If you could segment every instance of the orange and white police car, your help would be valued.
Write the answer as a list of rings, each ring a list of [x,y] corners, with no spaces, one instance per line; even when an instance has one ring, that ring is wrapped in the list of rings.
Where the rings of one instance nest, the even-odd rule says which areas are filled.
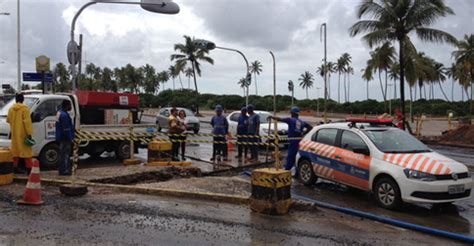
[[[463,164],[435,152],[409,134],[392,126],[391,120],[363,119],[348,119],[347,122],[342,122],[326,124],[315,127],[301,140],[297,157],[298,169],[300,180],[306,185],[313,184],[320,178],[337,182],[373,193],[376,201],[380,206],[389,209],[397,209],[403,202],[412,203],[450,203],[470,197],[473,181],[467,167]]]

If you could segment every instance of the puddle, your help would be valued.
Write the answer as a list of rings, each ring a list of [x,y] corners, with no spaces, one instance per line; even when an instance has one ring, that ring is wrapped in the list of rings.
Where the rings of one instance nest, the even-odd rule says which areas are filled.
[[[152,183],[168,181],[174,179],[197,177],[202,177],[201,169],[197,168],[187,168],[171,167],[166,169],[155,171],[137,173],[109,178],[97,179],[89,181],[91,182],[107,184],[131,185],[145,183]]]

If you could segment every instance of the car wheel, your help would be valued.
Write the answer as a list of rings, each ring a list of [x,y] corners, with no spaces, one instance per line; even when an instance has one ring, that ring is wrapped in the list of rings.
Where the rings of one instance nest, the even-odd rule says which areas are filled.
[[[314,174],[313,167],[310,161],[306,159],[302,159],[304,160],[300,161],[298,170],[299,178],[302,183],[307,186],[314,184],[317,180],[317,176]]]
[[[388,177],[384,177],[379,179],[376,184],[374,190],[375,199],[378,205],[384,208],[392,210],[398,209],[402,204],[401,195],[399,187],[393,179]]]
[[[120,160],[124,160],[130,158],[130,142],[128,141],[121,141],[117,146],[115,152],[116,157]]]
[[[59,146],[56,142],[52,142],[43,147],[43,148],[40,153],[39,158],[41,167],[47,169],[53,169],[58,167],[59,165],[59,159],[60,155],[59,150]]]
[[[158,121],[156,123],[157,127],[157,131],[160,132],[161,132],[162,129]]]

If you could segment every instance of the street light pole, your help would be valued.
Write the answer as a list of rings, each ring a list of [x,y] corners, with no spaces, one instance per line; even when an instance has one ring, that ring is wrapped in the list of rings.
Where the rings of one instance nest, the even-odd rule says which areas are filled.
[[[273,61],[273,112],[274,110],[273,114],[275,117],[276,113],[276,65],[274,53],[271,51],[268,52],[271,54]]]
[[[320,38],[322,38],[321,36],[321,32],[322,32],[324,28],[324,67],[323,71],[324,75],[324,123],[328,122],[327,121],[327,100],[328,96],[327,83],[327,27],[326,23],[323,23],[320,27]]]
[[[246,74],[245,79],[250,73],[250,69],[248,61],[245,55],[240,51],[236,49],[229,48],[217,46],[215,46],[216,49],[220,49],[230,51],[236,52],[240,54],[243,58],[245,62],[247,71]],[[249,99],[249,85],[246,85],[246,106],[248,106],[249,102],[248,97]]]
[[[20,31],[20,0],[17,0],[17,82],[18,80],[17,87],[17,91],[20,92],[21,90],[21,50]]]
[[[78,11],[73,18],[71,25],[70,37],[70,41],[67,48],[68,58],[71,65],[72,85],[72,89],[75,93],[77,87],[77,83],[76,64],[81,62],[80,51],[78,46],[74,39],[75,26],[77,19],[84,9],[88,7],[97,3],[124,4],[141,5],[142,8],[148,11],[157,13],[166,14],[175,14],[179,12],[179,6],[175,3],[170,1],[152,0],[141,0],[138,2],[128,2],[125,0],[92,0],[81,7]],[[82,50],[82,46],[80,49]]]

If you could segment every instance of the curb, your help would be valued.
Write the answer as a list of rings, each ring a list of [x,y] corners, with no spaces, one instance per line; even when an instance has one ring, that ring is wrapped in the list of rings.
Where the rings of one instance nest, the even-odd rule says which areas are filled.
[[[75,184],[87,186],[92,187],[104,188],[108,188],[128,193],[144,194],[153,195],[174,197],[196,199],[228,203],[239,205],[249,205],[249,197],[220,194],[204,192],[192,192],[188,191],[171,189],[155,188],[150,188],[131,186],[126,185],[106,184],[96,183],[84,181],[63,180],[59,179],[47,179],[41,178],[41,183],[52,186],[60,186],[66,184]],[[15,177],[13,181],[20,183],[26,183],[28,179],[27,177]]]
[[[106,188],[112,189],[123,192],[137,194],[154,195],[168,197],[173,197],[189,199],[195,199],[241,205],[249,205],[250,201],[250,197],[231,195],[219,194],[207,192],[193,192],[181,190],[157,188],[148,188],[124,185],[108,184],[104,184],[91,182],[55,179],[49,179],[41,178],[41,183],[46,185],[59,187],[59,186],[67,184],[74,184],[87,186],[91,187]],[[302,211],[314,211],[318,210],[318,206],[306,201],[292,199],[291,209]],[[26,183],[29,179],[26,177],[14,177],[14,182],[21,183]]]

